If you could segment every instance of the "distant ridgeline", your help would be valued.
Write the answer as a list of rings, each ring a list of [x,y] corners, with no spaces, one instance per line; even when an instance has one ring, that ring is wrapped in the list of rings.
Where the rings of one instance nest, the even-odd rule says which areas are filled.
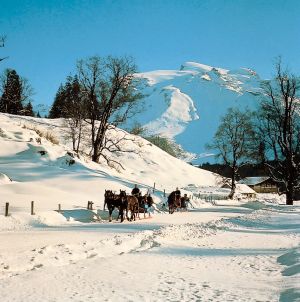
[[[265,176],[269,176],[268,174],[268,170],[264,164],[245,164],[239,168],[239,179],[245,178],[246,177]],[[218,174],[222,176],[230,178],[231,176],[231,170],[227,165],[221,164],[211,164],[207,162],[200,165],[198,167]]]

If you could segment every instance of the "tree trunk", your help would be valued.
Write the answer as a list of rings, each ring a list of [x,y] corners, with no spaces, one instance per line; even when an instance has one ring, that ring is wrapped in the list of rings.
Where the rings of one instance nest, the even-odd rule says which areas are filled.
[[[94,146],[92,157],[92,161],[97,162],[95,163],[99,163],[100,155],[98,152],[98,148],[97,150]]]
[[[293,205],[294,197],[294,189],[293,182],[292,184],[289,180],[288,182],[286,192],[286,205]]]
[[[232,171],[231,184],[231,191],[228,197],[230,198],[228,199],[233,199],[235,192],[236,187],[235,180],[236,173],[235,172],[235,167],[232,167]]]

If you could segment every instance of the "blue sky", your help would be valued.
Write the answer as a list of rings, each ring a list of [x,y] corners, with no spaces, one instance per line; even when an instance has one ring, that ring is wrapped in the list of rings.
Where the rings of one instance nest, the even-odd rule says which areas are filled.
[[[275,56],[282,55],[284,62],[290,66],[293,72],[300,74],[300,0],[200,0],[196,1],[192,0],[129,0],[125,1],[111,0],[96,1],[92,0],[81,1],[47,0],[0,0],[0,32],[8,36],[6,47],[0,50],[0,56],[10,55],[9,59],[0,64],[1,73],[7,67],[16,69],[19,74],[28,78],[35,90],[34,102],[51,104],[58,86],[74,69],[76,60],[94,55],[132,55],[135,59],[140,71],[146,71],[158,69],[178,69],[184,61],[195,61],[210,65],[231,69],[242,67],[251,67],[263,77],[270,77],[273,72],[273,64]]]

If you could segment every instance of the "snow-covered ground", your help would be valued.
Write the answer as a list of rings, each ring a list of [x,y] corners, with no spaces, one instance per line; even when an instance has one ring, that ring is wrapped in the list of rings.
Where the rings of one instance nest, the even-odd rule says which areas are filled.
[[[150,219],[142,219],[135,222],[107,222],[103,210],[103,194],[105,189],[125,189],[129,191],[136,182],[144,192],[156,183],[156,190],[153,196],[158,210],[164,201],[163,189],[169,192],[177,186],[188,194],[221,194],[216,188],[217,178],[214,174],[194,167],[171,157],[137,136],[134,145],[139,152],[116,156],[126,169],[118,171],[102,163],[98,165],[88,161],[85,157],[75,158],[75,164],[69,166],[70,157],[66,152],[70,151],[69,143],[64,136],[63,120],[52,120],[17,117],[0,114],[0,191],[1,195],[0,214],[0,301],[201,301],[300,301],[300,204],[290,207],[280,205],[281,200],[269,195],[259,197],[262,202],[215,201],[215,206],[200,199],[193,199],[189,212],[176,212],[170,215],[162,211],[155,211]],[[60,143],[55,145],[43,138],[41,146],[36,140],[38,134],[30,128],[34,126],[43,131],[50,131]],[[95,211],[85,210],[88,199],[94,201]],[[4,217],[4,202],[10,202],[9,217]],[[30,203],[35,200],[35,215],[30,215]],[[59,203],[62,208],[61,214],[56,211]],[[46,152],[43,156],[40,151]]]
[[[254,212],[251,203],[244,206],[224,206],[204,207],[188,212],[170,214],[156,214],[153,218],[132,223],[99,223],[64,226],[57,228],[34,228],[26,231],[4,232],[0,233],[1,240],[0,255],[0,279],[1,301],[288,301],[300,301],[299,279],[300,241],[300,207],[268,206]]]

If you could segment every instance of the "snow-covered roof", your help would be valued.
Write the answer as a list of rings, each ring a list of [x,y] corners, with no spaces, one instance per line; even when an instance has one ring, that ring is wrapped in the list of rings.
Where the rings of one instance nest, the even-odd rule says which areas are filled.
[[[256,194],[256,192],[251,188],[247,185],[245,184],[236,184],[236,193],[253,194],[251,193]]]
[[[271,177],[265,176],[260,176],[258,177],[248,177],[244,178],[239,181],[239,184],[254,185],[260,184],[261,183],[269,179]]]

